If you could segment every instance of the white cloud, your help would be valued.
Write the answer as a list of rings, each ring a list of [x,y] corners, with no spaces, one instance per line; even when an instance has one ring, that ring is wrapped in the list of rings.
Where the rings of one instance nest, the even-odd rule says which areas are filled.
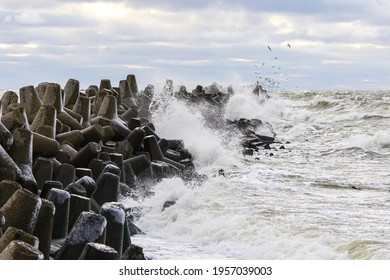
[[[31,54],[25,53],[7,53],[6,56],[11,57],[17,57],[15,58],[20,57],[27,57]]]
[[[88,76],[105,71],[139,71],[151,78],[158,71],[182,77],[186,72],[201,79],[213,76],[225,81],[234,75],[253,80],[254,64],[261,65],[262,61],[267,61],[265,74],[275,74],[271,66],[280,67],[298,82],[329,86],[329,77],[339,75],[335,69],[350,69],[351,76],[365,68],[353,66],[366,59],[365,64],[374,68],[386,61],[390,44],[389,4],[383,0],[352,1],[320,0],[316,1],[306,0],[295,2],[284,0],[266,1],[232,0],[210,1],[169,0],[165,1],[100,1],[86,0],[82,1],[36,0],[21,5],[19,0],[1,0],[0,17],[4,24],[0,25],[0,35],[2,39],[0,50],[5,50],[0,56],[4,63],[15,61],[42,70],[41,75],[54,75],[41,66],[46,64],[57,69],[59,73],[67,73],[78,68],[82,76],[87,75],[81,71],[91,65],[97,66],[88,68]],[[0,76],[6,72],[12,69],[0,69]],[[324,79],[310,79],[314,74]],[[267,45],[272,46],[272,52],[268,52]],[[12,71],[18,72],[16,63]],[[9,57],[6,53],[20,57]],[[291,49],[286,46],[291,43]],[[389,66],[383,66],[387,71]]]
[[[353,63],[352,61],[344,60],[323,60],[321,63],[321,64],[326,65],[352,65]]]
[[[294,32],[295,29],[296,31],[296,24],[295,24],[287,17],[282,15],[274,14],[270,14],[269,16],[269,20],[270,24],[276,28],[276,34],[289,34]]]
[[[211,64],[215,60],[211,59],[198,59],[188,60],[182,59],[184,60],[174,59],[169,60],[163,59],[155,59],[157,60],[153,60],[152,63],[161,64],[173,65],[182,66],[202,66]]]
[[[16,14],[12,15],[9,15],[5,17],[4,22],[9,23],[13,22],[21,24],[32,25],[41,24],[46,22],[44,18],[38,14],[31,12],[23,12],[21,13]]]
[[[0,43],[0,49],[8,49],[12,47],[12,46],[13,45],[9,44]]]
[[[126,68],[133,69],[152,69],[152,67],[141,65],[125,65]]]
[[[228,59],[234,62],[245,63],[254,63],[255,61],[254,59],[238,58],[230,58]]]

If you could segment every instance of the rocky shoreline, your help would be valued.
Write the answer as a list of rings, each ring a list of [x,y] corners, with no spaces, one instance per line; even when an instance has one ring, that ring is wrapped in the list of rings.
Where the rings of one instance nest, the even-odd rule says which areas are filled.
[[[120,202],[124,197],[145,195],[149,188],[164,178],[178,176],[185,181],[203,181],[206,176],[196,173],[191,154],[185,147],[185,143],[179,139],[165,139],[156,134],[154,124],[150,121],[151,111],[154,105],[154,85],[147,85],[144,90],[139,91],[135,75],[130,74],[114,88],[109,79],[102,79],[99,86],[93,85],[81,92],[79,81],[70,78],[62,89],[57,83],[41,83],[35,87],[31,85],[20,88],[19,94],[12,91],[5,92],[1,99],[0,117],[0,259],[49,260],[96,259],[146,259],[141,248],[131,242],[131,235],[142,233],[134,224],[132,209],[126,209]],[[210,123],[220,128],[223,106],[234,92],[230,86],[224,94],[215,84],[205,88],[198,86],[190,93],[183,85],[178,92],[173,92],[172,81],[167,80],[163,93],[194,104],[204,102],[218,108],[211,117]],[[243,119],[238,121],[223,121],[223,126],[236,127],[243,133],[243,155],[251,155],[259,147],[274,143],[275,138],[258,135],[252,130],[260,121]],[[164,207],[170,207],[174,202],[165,202]]]

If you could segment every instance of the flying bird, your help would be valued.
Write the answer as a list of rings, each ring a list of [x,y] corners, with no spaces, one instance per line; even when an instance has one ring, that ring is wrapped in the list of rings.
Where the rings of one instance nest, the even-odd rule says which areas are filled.
[[[288,42],[287,46],[290,48],[291,48],[291,46]]]
[[[271,47],[267,45],[267,48],[270,50],[268,51],[272,51]]]

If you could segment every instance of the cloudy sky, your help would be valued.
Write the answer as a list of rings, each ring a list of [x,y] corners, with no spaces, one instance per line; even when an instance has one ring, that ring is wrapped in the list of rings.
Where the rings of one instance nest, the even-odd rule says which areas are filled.
[[[86,0],[0,0],[0,88],[18,89],[23,86],[45,81],[56,82],[64,85],[69,78],[78,79],[83,87],[99,83],[101,79],[109,78],[114,85],[131,73],[136,74],[139,86],[143,88],[147,83],[158,84],[169,78],[177,85],[183,84],[192,89],[196,84],[206,85],[214,81],[224,85],[252,84],[258,80],[268,87],[310,89],[390,89],[390,2],[386,0],[220,0],[151,0],[102,1]]]

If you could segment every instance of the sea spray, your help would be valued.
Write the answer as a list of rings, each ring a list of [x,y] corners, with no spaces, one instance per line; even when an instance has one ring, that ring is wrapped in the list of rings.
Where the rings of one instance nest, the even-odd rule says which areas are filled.
[[[349,137],[341,144],[346,148],[360,148],[366,151],[370,151],[379,153],[386,154],[390,153],[390,133],[387,131],[378,131],[371,134],[356,134]]]
[[[207,165],[215,169],[202,169],[211,177],[203,185],[194,188],[177,179],[166,179],[155,187],[154,196],[134,205],[141,206],[145,209],[144,215],[139,221],[140,226],[146,231],[148,235],[163,240],[196,246],[199,256],[203,255],[204,251],[223,258],[274,258],[287,258],[293,248],[303,246],[304,238],[296,238],[296,244],[290,240],[291,236],[283,232],[282,228],[273,227],[268,219],[263,220],[259,213],[253,213],[260,197],[256,192],[256,187],[234,179],[237,175],[245,177],[242,172],[247,162],[237,151],[232,152],[228,147],[223,145],[223,135],[220,130],[216,133],[208,128],[200,111],[194,111],[183,103],[176,100],[170,100],[169,105],[164,105],[164,113],[159,112],[158,119],[154,121],[161,130],[161,134],[173,135],[184,140],[188,148],[194,153],[195,163],[201,166]],[[240,96],[233,96],[227,106],[227,116],[234,118],[234,114],[250,117],[260,117],[259,108],[264,107],[261,111],[270,119],[280,114],[281,103],[265,104],[248,94]],[[286,235],[285,240],[277,242],[289,243],[285,250],[276,253],[272,245],[275,241],[272,236],[278,237]],[[303,252],[300,258],[311,258],[315,257],[314,251],[327,247],[319,243],[312,248],[313,252]],[[226,178],[215,173],[216,167],[227,169]],[[241,196],[252,197],[253,208],[246,202],[242,204]],[[257,108],[249,106],[240,106],[240,101],[247,105],[248,101],[255,101]],[[174,205],[162,211],[164,203],[168,201],[175,201]],[[337,258],[337,254],[323,253],[328,258]],[[160,253],[148,251],[152,255]],[[248,190],[253,188],[253,194]]]
[[[219,176],[210,168],[205,170],[210,178],[200,186],[195,187],[174,179],[167,179],[156,186],[154,196],[136,204],[144,207],[144,214],[138,222],[146,232],[146,236],[136,236],[132,239],[139,244],[149,244],[145,251],[151,258],[168,259],[187,258],[230,259],[390,259],[390,240],[387,236],[389,189],[387,162],[389,158],[386,129],[386,120],[389,114],[386,93],[374,92],[311,92],[299,91],[274,93],[269,101],[257,103],[249,91],[242,96],[238,91],[229,101],[226,107],[226,118],[258,118],[271,124],[279,138],[283,140],[285,148],[274,152],[274,156],[261,149],[254,157],[245,157],[239,153],[233,154],[234,165],[224,164],[225,176]],[[192,113],[190,108],[173,103],[186,113],[168,112],[176,118],[161,118],[160,126],[169,120],[189,126],[183,119],[183,115],[192,118],[191,129],[198,122],[200,130],[194,134],[198,137],[208,133],[201,114]],[[201,158],[209,153],[196,152],[197,162],[202,162]],[[176,203],[162,211],[164,203],[169,200]],[[192,143],[190,149],[196,149],[197,141],[192,141],[193,136],[186,141]],[[379,117],[367,118],[367,114]],[[176,131],[181,131],[178,125]]]
[[[292,237],[282,224],[274,224],[273,219],[276,217],[265,209],[259,211],[258,203],[261,202],[261,195],[256,192],[256,186],[249,184],[239,184],[217,177],[210,180],[202,186],[197,188],[189,188],[172,179],[167,180],[159,185],[153,198],[145,201],[145,206],[149,207],[149,211],[145,212],[139,224],[147,233],[151,237],[184,246],[197,248],[198,255],[192,258],[202,258],[207,251],[211,258],[258,259],[286,259],[292,255],[296,258],[302,259],[341,258],[338,254],[333,252],[319,239],[307,245],[305,232]],[[168,199],[178,201],[174,205],[161,212],[163,202]],[[147,252],[153,257],[158,254],[153,247],[145,246]],[[239,199],[243,194],[247,198],[244,205]],[[143,241],[136,239],[138,243]],[[300,248],[300,252],[294,252]],[[253,194],[249,195],[252,189]]]
[[[220,166],[238,165],[237,158],[239,153],[238,136],[232,134],[227,140],[228,134],[222,129],[217,129],[208,127],[204,116],[199,108],[203,106],[211,106],[204,104],[199,104],[189,105],[182,101],[178,100],[174,97],[157,93],[155,97],[158,101],[156,109],[152,115],[153,122],[156,126],[156,132],[162,137],[168,137],[174,139],[182,139],[186,147],[192,152],[194,163],[200,172],[209,172]],[[212,106],[207,109],[213,110]]]

